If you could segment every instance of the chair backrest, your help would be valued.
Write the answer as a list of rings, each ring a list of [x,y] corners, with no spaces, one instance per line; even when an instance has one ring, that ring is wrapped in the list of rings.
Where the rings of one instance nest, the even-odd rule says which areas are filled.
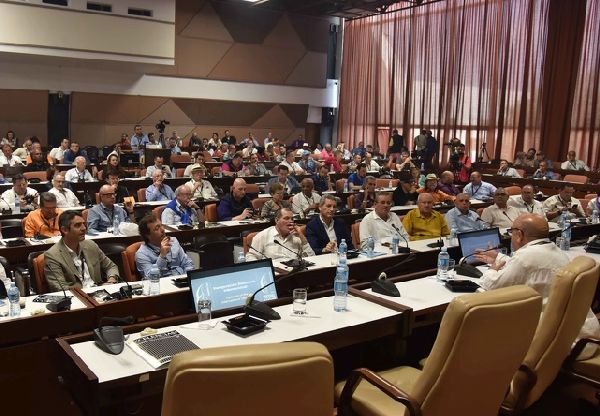
[[[504,188],[508,195],[521,195],[522,191],[521,187],[517,186],[509,186]]]
[[[185,168],[176,168],[175,171],[175,176],[176,178],[180,178],[184,177]]]
[[[82,209],[81,215],[87,227],[88,216],[89,212],[89,209],[84,209],[83,211]]]
[[[166,205],[162,205],[164,206],[159,206],[152,209],[153,214],[158,218],[160,219],[163,211],[166,207]]]
[[[206,221],[212,222],[216,222],[219,220],[218,215],[217,208],[217,204],[206,204],[205,207],[204,213]]]
[[[216,176],[220,174],[221,172],[221,168],[217,166],[211,168],[211,176]]]
[[[146,188],[141,188],[137,190],[137,198],[138,202],[146,202]]]
[[[259,233],[257,232],[250,232],[252,233],[248,233],[243,239],[243,246],[244,254],[247,254],[252,243],[253,237]]]
[[[376,187],[379,188],[385,188],[389,187],[390,181],[392,182],[392,187],[397,187],[399,183],[399,179],[378,179],[380,178],[376,179]]]
[[[589,199],[587,200],[594,199],[598,196],[596,193],[595,193],[589,193],[585,195],[584,199]]]
[[[94,146],[86,146],[84,150],[86,151],[88,158],[91,163],[98,163],[99,154],[99,150],[98,147]]]
[[[346,181],[346,179],[342,178],[341,179],[337,179],[335,183],[335,188],[336,192],[343,192],[344,188],[344,185]]]
[[[99,192],[96,192],[95,195],[96,204],[99,204],[101,202],[100,197],[100,196]]]
[[[360,221],[357,221],[351,225],[351,236],[353,245],[356,249],[360,247],[360,230],[359,232],[360,225]]]
[[[354,207],[354,202],[356,197],[355,194],[351,194],[353,195],[349,195],[347,199],[347,206],[349,209],[353,209]]]
[[[256,198],[251,201],[251,202],[254,209],[258,209],[258,210],[262,209],[263,205],[270,199],[268,198]]]
[[[49,293],[50,289],[45,277],[44,266],[44,251],[37,251],[29,254],[28,259],[28,266],[30,271],[33,275],[30,281],[35,285],[34,289],[37,294]]]
[[[247,413],[248,409],[260,409],[259,413],[263,416],[279,415],[283,413],[289,416],[309,415],[314,416],[331,416],[333,412],[333,362],[326,348],[320,344],[311,342],[289,342],[273,344],[245,345],[228,347],[201,349],[177,354],[169,366],[164,388],[161,415],[172,416],[198,414],[199,402],[202,407],[202,414],[217,416],[221,416]],[[235,401],[231,397],[231,391],[235,391]]]
[[[516,171],[521,177],[525,177],[527,173],[524,169],[516,169]]]
[[[180,155],[173,154],[171,155],[170,160],[171,164],[176,163],[191,163],[191,157],[189,153],[184,153]]]
[[[139,280],[139,274],[138,274],[135,262],[135,255],[143,242],[135,242],[127,247],[121,254],[125,276],[125,280],[130,282]]]
[[[47,179],[47,175],[46,171],[36,171],[32,172],[23,172],[24,179],[25,178],[29,180],[33,178],[35,179],[39,179],[41,181],[46,181]]]
[[[206,162],[210,162],[214,159],[212,159],[212,156],[209,151],[204,151],[203,153],[204,161]]]
[[[532,371],[536,379],[532,385],[526,371],[518,371],[514,376],[510,391],[504,402],[503,407],[519,410],[526,408],[539,399],[546,389],[555,379],[563,362],[569,354],[573,342],[579,333],[589,311],[598,280],[600,268],[592,258],[584,256],[578,256],[563,268],[558,271],[553,280],[543,314],[530,347],[524,360],[523,364]]]
[[[246,194],[259,194],[260,190],[259,186],[256,184],[247,184],[246,187]]]
[[[584,184],[588,182],[588,177],[584,175],[568,174],[564,176],[563,180],[567,182],[580,183]]]
[[[0,220],[0,228],[3,238],[10,238],[23,237],[24,235],[22,221],[21,219],[8,219],[6,220]]]
[[[436,341],[420,376],[411,390],[412,396],[420,404],[422,415],[492,415],[497,413],[511,379],[526,353],[538,323],[542,305],[542,298],[533,288],[520,285],[485,292],[460,296],[451,301],[442,319]]]
[[[224,235],[214,234],[204,235],[195,236],[193,242],[194,249],[196,250],[200,258],[200,267],[203,269],[209,269],[229,265],[234,263],[234,246],[233,242],[228,240]]]

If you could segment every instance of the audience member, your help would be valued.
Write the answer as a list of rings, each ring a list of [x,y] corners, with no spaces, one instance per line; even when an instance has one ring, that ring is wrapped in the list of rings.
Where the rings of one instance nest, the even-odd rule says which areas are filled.
[[[547,166],[547,167],[552,168],[553,166],[553,162],[549,159],[546,156],[544,152],[540,151],[537,151],[535,155],[534,163],[534,167],[539,167],[539,166],[541,162],[545,162]]]
[[[393,129],[388,145],[388,151],[391,156],[397,159],[401,152],[406,149],[403,136],[399,134],[397,129]]]
[[[125,186],[119,185],[120,177],[120,173],[117,171],[106,171],[105,183],[113,187],[115,191],[116,195],[116,203],[124,203],[125,197],[129,197],[130,195],[129,191]]]
[[[348,245],[348,249],[354,249],[351,237],[348,232],[345,222],[341,219],[334,217],[337,206],[336,198],[331,195],[325,195],[319,202],[319,216],[314,216],[308,223],[306,227],[306,234],[309,243],[316,255],[327,253],[337,252],[336,251],[343,238]]]
[[[500,162],[499,170],[497,171],[497,175],[502,176],[515,178],[519,178],[522,176],[512,167],[510,167],[508,161],[505,159],[501,159]]]
[[[531,167],[535,167],[535,157],[537,152],[535,148],[529,148],[526,154],[525,162],[526,166]]]
[[[395,206],[401,206],[412,205],[416,204],[418,196],[416,183],[414,177],[407,172],[402,172],[400,175],[400,182],[393,194],[393,200]]]
[[[520,151],[515,154],[515,158],[513,164],[514,167],[528,167],[527,156],[526,152]]]
[[[461,192],[459,188],[454,184],[454,174],[450,171],[444,171],[440,174],[440,178],[436,189],[448,195],[452,196],[456,196]]]
[[[389,193],[377,192],[375,199],[374,210],[367,214],[360,223],[359,230],[361,249],[365,251],[368,237],[370,236],[374,239],[375,243],[384,244],[389,244],[395,235],[407,241],[409,236],[396,214],[390,211],[392,204],[392,195]]]
[[[163,164],[164,160],[162,156],[154,156],[154,165],[148,166],[146,172],[146,177],[152,178],[155,171],[160,171],[163,175],[163,177],[168,178],[172,178],[173,176],[171,169],[169,166]]]
[[[424,187],[425,185],[425,180],[426,176],[425,175],[421,173],[421,171],[418,167],[414,166],[415,167],[411,167],[410,172],[415,182],[418,187]]]
[[[329,173],[329,169],[327,165],[323,164],[319,167],[318,174],[314,178],[314,186],[316,191],[321,193],[323,192],[332,190],[332,184],[330,180]]]
[[[242,172],[243,166],[243,160],[241,152],[236,152],[233,157],[222,164],[221,169],[222,174],[226,176],[233,176],[237,174]]]
[[[520,211],[513,207],[507,204],[509,197],[508,193],[506,192],[504,188],[498,187],[494,194],[494,205],[484,208],[481,217],[482,220],[491,227],[510,228],[516,218],[520,215]]]
[[[372,172],[379,171],[380,169],[380,165],[376,162],[373,159],[373,157],[371,153],[367,152],[365,156],[365,162],[364,162],[367,168],[367,171]]]
[[[252,216],[253,212],[252,204],[250,199],[246,194],[246,187],[247,185],[244,179],[240,178],[236,178],[232,186],[230,193],[225,195],[221,200],[218,207],[218,216],[219,220],[231,220],[238,221],[246,219]]]
[[[534,173],[532,177],[534,179],[541,179],[552,180],[554,179],[554,175],[552,171],[548,168],[548,164],[544,161],[543,161],[539,163],[538,168]]]
[[[178,142],[177,138],[171,137],[168,140],[168,149],[170,149],[172,155],[181,155],[182,151],[180,147],[178,146]]]
[[[170,186],[164,183],[164,177],[163,172],[159,170],[155,170],[152,177],[153,184],[147,187],[145,193],[147,201],[156,201],[171,200],[175,198],[175,194]]]
[[[304,172],[308,175],[313,175],[317,174],[318,168],[319,170],[320,163],[316,162],[313,157],[309,150],[302,150],[302,158],[298,164]]]
[[[291,174],[295,176],[304,174],[304,171],[296,161],[295,163],[295,152],[292,150],[290,150],[286,152],[285,160],[279,164],[281,165],[279,166],[283,166],[287,167],[290,173]]]
[[[348,167],[349,172],[356,172],[358,168],[362,162],[362,157],[358,154],[353,154],[352,157],[352,159]]]
[[[201,198],[204,199],[214,199],[218,198],[218,195],[209,181],[203,179],[206,172],[206,168],[202,165],[196,164],[191,172],[192,178],[185,184],[192,190],[192,198],[195,199]]]
[[[576,159],[576,152],[572,150],[567,153],[567,160],[561,164],[561,169],[566,170],[589,171],[591,170],[584,161]]]
[[[366,176],[363,186],[363,192],[355,194],[354,201],[354,206],[348,208],[362,209],[372,208],[375,202],[376,190],[376,178],[371,176]]]
[[[17,147],[18,143],[18,140],[16,136],[14,131],[10,130],[6,131],[6,135],[2,138],[0,142],[0,146],[4,146],[2,145],[7,144],[9,145],[13,148]]]
[[[162,149],[163,147],[163,143],[156,137],[155,136],[154,132],[150,132],[147,134],[148,140],[148,141],[145,147],[149,149]]]
[[[353,173],[349,176],[347,180],[351,191],[354,191],[362,188],[365,182],[367,170],[365,165],[361,163],[357,168],[357,171]]]
[[[40,208],[30,212],[24,219],[24,236],[27,237],[46,238],[60,235],[60,232],[58,218],[61,213],[61,210],[57,210],[57,202],[55,194],[45,192],[40,194],[39,203],[40,201]]]
[[[455,181],[460,184],[466,184],[469,180],[469,176],[472,167],[472,163],[469,156],[465,150],[465,144],[459,143],[456,148],[457,153],[456,160],[451,163],[453,172],[454,172]]]
[[[7,190],[2,193],[1,198],[8,206],[8,210],[14,208],[16,198],[19,198],[20,208],[23,211],[30,211],[36,209],[38,205],[37,203],[38,193],[35,189],[29,188],[27,179],[21,174],[18,174],[13,177],[13,184],[12,188]]]
[[[3,144],[2,147],[2,153],[0,156],[0,166],[4,166],[7,165],[12,167],[23,164],[22,160],[17,156],[13,154],[12,147],[8,144]]]
[[[245,176],[271,176],[268,170],[264,164],[259,162],[259,157],[257,153],[255,153],[250,156],[248,165],[244,166],[242,170]]]
[[[592,215],[594,210],[598,211],[600,214],[600,192],[598,192],[597,196],[589,201],[588,203],[587,210],[588,215]]]
[[[68,138],[63,138],[61,142],[60,146],[57,147],[52,149],[51,150],[49,154],[50,158],[52,159],[54,164],[62,163],[62,161],[64,157],[64,153],[69,149],[70,145],[70,139]]]
[[[507,204],[508,205],[517,209],[521,213],[534,213],[540,215],[544,218],[546,218],[542,203],[534,199],[534,190],[533,186],[528,184],[523,187],[520,195],[510,197]]]
[[[480,218],[478,214],[470,209],[470,196],[464,193],[459,193],[454,201],[455,207],[449,210],[445,215],[449,230],[455,229],[459,233],[479,230],[484,229],[486,225]]]
[[[76,162],[77,157],[83,157],[88,165],[90,162],[87,153],[85,150],[80,149],[79,143],[75,141],[71,141],[70,148],[63,153],[63,164],[72,164]]]
[[[310,213],[317,209],[320,201],[322,197],[316,192],[314,192],[314,181],[310,178],[303,178],[301,185],[301,192],[293,196],[292,201],[292,209],[294,213],[306,217]]]
[[[99,192],[101,202],[88,210],[87,228],[96,232],[106,232],[109,228],[113,228],[116,220],[118,224],[124,222],[135,222],[133,208],[133,204],[129,203],[124,204],[125,209],[115,205],[116,201],[116,194],[113,186],[107,185],[102,185]]]
[[[567,182],[563,182],[561,186],[558,194],[551,196],[545,200],[542,204],[546,216],[549,221],[558,222],[560,215],[564,212],[568,212],[578,217],[585,217],[584,208],[579,200],[573,197],[574,190],[574,186]]]
[[[123,177],[127,176],[125,170],[121,167],[120,162],[120,158],[118,154],[113,153],[108,156],[106,163],[102,168],[102,179],[106,180],[106,175],[107,177],[108,172],[117,172],[119,176]]]
[[[463,192],[469,195],[473,199],[485,200],[492,198],[496,190],[495,186],[487,182],[482,181],[481,173],[474,171],[470,177],[471,182],[467,184],[464,188]]]
[[[433,209],[433,198],[431,194],[427,193],[423,193],[419,195],[417,202],[417,207],[407,213],[402,221],[404,227],[409,235],[411,240],[418,240],[432,238],[437,238],[449,235],[449,229],[446,221],[443,215],[437,211]]]
[[[353,156],[354,155],[358,155],[362,158],[360,159],[364,159],[366,154],[366,150],[363,141],[359,141],[357,146],[353,148],[351,152]]]
[[[85,157],[81,156],[77,156],[74,161],[75,167],[67,171],[65,175],[65,180],[73,183],[78,182],[90,182],[95,181],[91,174],[87,169],[87,163]]]
[[[427,193],[432,195],[434,205],[435,204],[447,201],[453,201],[454,197],[443,192],[438,189],[438,177],[434,174],[428,174],[426,177],[425,186],[416,191],[420,194]]]
[[[191,225],[200,222],[204,222],[204,216],[201,209],[191,198],[193,194],[191,188],[186,185],[180,185],[175,192],[175,198],[166,205],[162,212],[161,219],[162,223],[167,225],[186,224]]]
[[[269,186],[277,182],[283,185],[286,193],[291,194],[296,193],[300,191],[300,186],[297,180],[293,176],[289,176],[289,171],[287,165],[279,165],[277,168],[278,176],[269,180],[268,183]]]
[[[13,154],[21,160],[23,161],[26,160],[30,153],[30,152],[32,145],[32,141],[30,138],[26,138],[21,147],[15,149]]]
[[[147,135],[143,133],[142,126],[138,124],[134,126],[134,133],[131,137],[130,143],[132,150],[136,151],[140,151],[144,149],[144,147],[148,144],[149,140]]]
[[[284,200],[284,188],[282,184],[275,182],[270,187],[270,193],[272,198],[265,202],[261,210],[261,217],[270,219],[274,218],[277,211],[283,208],[288,208],[291,206],[287,200]]]
[[[46,159],[43,156],[40,145],[33,148],[32,146],[32,150],[30,154],[31,160],[28,164],[25,169],[26,172],[44,172],[48,170],[50,166]]]
[[[81,205],[79,200],[75,194],[69,189],[64,187],[65,181],[65,176],[64,172],[56,172],[52,180],[53,187],[47,192],[54,195],[56,200],[56,204],[58,208],[68,208],[77,207]]]

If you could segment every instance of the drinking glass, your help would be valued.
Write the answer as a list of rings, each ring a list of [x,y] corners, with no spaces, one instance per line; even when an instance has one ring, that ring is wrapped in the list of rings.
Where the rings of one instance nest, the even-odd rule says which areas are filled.
[[[456,276],[455,265],[456,264],[454,259],[449,259],[447,274],[447,280],[451,280],[455,279]]]
[[[560,236],[556,238],[556,243],[557,247],[561,248],[561,250],[563,246],[564,248],[564,244],[565,238]]]
[[[307,313],[307,290],[303,288],[293,289],[293,313],[297,315],[303,315]]]
[[[200,323],[200,328],[205,329],[211,328],[207,321],[211,320],[211,299],[199,299],[198,302],[198,320]]]

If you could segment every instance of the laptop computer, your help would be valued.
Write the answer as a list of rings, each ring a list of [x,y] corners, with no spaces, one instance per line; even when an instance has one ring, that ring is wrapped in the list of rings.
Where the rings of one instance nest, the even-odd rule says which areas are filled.
[[[140,162],[140,154],[136,152],[135,153],[131,152],[133,153],[121,153],[121,154],[119,159],[121,166],[134,165],[138,165]]]
[[[501,243],[499,228],[492,228],[488,229],[478,230],[458,234],[459,245],[463,256],[464,257],[470,256],[478,250],[485,250],[500,245]],[[466,260],[469,263],[479,263],[473,255]]]
[[[193,270],[187,272],[190,289],[195,310],[198,312],[198,301],[204,299],[210,299],[212,312],[226,309],[240,307],[245,305],[247,298],[260,288],[274,281],[274,272],[271,258],[248,262],[235,264],[207,270]],[[258,301],[265,301],[279,298],[274,283],[257,294],[255,298]]]

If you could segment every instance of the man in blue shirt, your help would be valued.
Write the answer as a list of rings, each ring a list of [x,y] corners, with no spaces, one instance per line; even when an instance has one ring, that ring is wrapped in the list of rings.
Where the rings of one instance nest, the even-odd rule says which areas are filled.
[[[332,189],[332,184],[330,180],[329,173],[329,169],[327,165],[323,164],[319,167],[318,174],[313,178],[314,182],[314,188],[316,191],[321,193]]]
[[[148,136],[142,132],[142,126],[138,124],[134,126],[134,135],[132,135],[130,140],[132,151],[143,151],[143,149],[149,142]]]
[[[297,180],[293,176],[289,176],[289,168],[284,165],[278,165],[278,176],[275,178],[271,178],[268,182],[268,187],[269,187],[278,181],[283,186],[286,193],[290,194],[299,192],[301,187]]]
[[[87,229],[99,232],[105,232],[114,225],[116,220],[118,223],[134,221],[133,212],[133,205],[130,203],[125,205],[125,209],[115,205],[116,199],[115,189],[109,185],[103,185],[100,189],[100,198],[101,202],[88,210]]]
[[[177,145],[177,139],[172,137],[170,137],[168,143],[168,147],[171,151],[171,155],[172,154],[180,155],[182,153],[181,148],[180,149]]]
[[[240,178],[236,178],[231,188],[231,192],[223,197],[220,202],[217,211],[219,220],[234,220],[238,221],[243,220],[252,216],[253,210],[252,204],[250,199],[246,194],[246,183],[244,179]]]
[[[170,238],[166,236],[165,230],[160,220],[153,214],[151,213],[142,218],[139,224],[139,231],[144,241],[136,253],[135,258],[136,268],[143,277],[147,277],[152,266],[157,266],[162,276],[184,275],[188,270],[194,269],[194,265],[191,259],[185,252],[175,237]]]
[[[175,199],[175,194],[170,186],[163,184],[164,179],[163,172],[159,170],[155,170],[152,176],[153,184],[146,188],[146,201],[154,201],[171,200]]]
[[[361,140],[358,144],[358,146],[352,149],[352,152],[351,152],[353,156],[357,154],[361,156],[361,159],[364,159],[366,155],[366,150],[364,146],[364,142],[362,141]]]
[[[79,145],[77,141],[72,141],[68,150],[64,152],[63,157],[63,164],[73,164],[77,156],[81,156],[85,158],[87,164],[91,164],[90,163],[86,150],[81,150]]]
[[[480,173],[476,171],[471,173],[470,178],[471,182],[465,186],[463,191],[472,198],[481,200],[494,198],[493,197],[496,191],[496,187],[489,183],[483,181]]]
[[[478,230],[485,228],[485,224],[475,212],[470,210],[470,196],[464,193],[459,193],[454,200],[455,207],[448,211],[445,216],[449,229],[454,229],[460,233]]]
[[[350,186],[351,190],[357,190],[362,188],[365,181],[367,171],[366,166],[363,162],[357,166],[357,171],[352,174],[348,177],[348,183]]]

